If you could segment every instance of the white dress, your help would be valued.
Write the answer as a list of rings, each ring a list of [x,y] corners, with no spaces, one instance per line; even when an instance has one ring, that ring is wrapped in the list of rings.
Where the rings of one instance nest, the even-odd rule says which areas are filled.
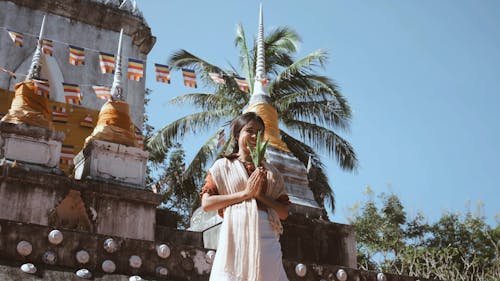
[[[272,209],[265,211],[258,209],[255,199],[250,199],[225,208],[224,213],[224,220],[220,229],[218,246],[209,281],[289,281],[283,268],[281,247],[279,241],[282,228],[277,213]],[[236,160],[230,160],[223,158],[216,161],[210,171],[218,190],[219,194],[230,194],[244,189],[248,178],[247,172],[243,164]],[[284,193],[284,185],[282,177],[276,169],[268,164],[264,164],[268,171],[268,186],[266,195],[276,199]]]

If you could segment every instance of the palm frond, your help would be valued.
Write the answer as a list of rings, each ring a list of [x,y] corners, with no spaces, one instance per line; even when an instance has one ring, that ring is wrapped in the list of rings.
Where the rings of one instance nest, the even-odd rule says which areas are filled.
[[[282,80],[286,80],[293,75],[300,75],[302,76],[308,74],[312,71],[314,67],[318,67],[319,66],[323,67],[328,58],[327,51],[319,49],[315,51],[296,61],[292,64],[283,70],[280,74],[276,79]]]
[[[181,118],[169,124],[153,135],[145,141],[147,149],[155,156],[151,158],[156,161],[163,161],[168,150],[173,144],[173,143],[181,138],[188,132],[196,133],[198,130],[207,129],[216,125],[223,119],[232,116],[230,110],[216,110],[212,111],[207,111],[191,114]]]
[[[240,48],[240,61],[241,69],[243,69],[244,73],[244,77],[249,81],[253,81],[253,70],[251,69],[251,65],[250,54],[247,46],[245,33],[242,25],[238,24],[236,29],[235,46]],[[250,91],[251,93],[253,90],[253,83],[249,83]]]
[[[309,185],[314,195],[316,202],[321,206],[325,208],[329,207],[333,214],[335,208],[335,202],[333,189],[330,186],[325,170],[325,166],[321,161],[319,155],[317,155],[311,147],[304,143],[294,138],[282,130],[281,131],[282,139],[293,154],[306,166],[310,156],[312,160],[312,166],[308,174]],[[327,218],[326,214],[324,217]]]
[[[266,48],[274,52],[279,51],[279,52],[290,53],[292,54],[297,52],[298,47],[302,41],[299,34],[294,30],[289,27],[285,26],[281,26],[273,30],[266,36],[265,41]]]
[[[190,94],[185,94],[175,97],[169,101],[173,105],[189,103],[194,106],[202,109],[205,111],[218,110],[222,110],[231,106],[233,99],[227,99],[224,95],[220,95],[207,93],[188,93]]]
[[[269,88],[271,94],[276,104],[283,103],[289,103],[297,101],[319,101],[324,100],[335,101],[337,107],[341,109],[347,116],[351,116],[351,110],[349,105],[344,97],[339,90],[337,86],[330,78],[321,75],[309,74],[304,75],[293,75],[286,79],[276,79],[271,82]],[[299,99],[303,97],[308,99]]]
[[[333,101],[305,101],[301,102],[295,102],[290,104],[280,112],[280,116],[284,119],[292,119],[304,121],[332,128],[339,128],[343,130],[348,130],[350,126],[350,116],[345,113],[341,108],[337,107]]]
[[[218,129],[212,134],[196,154],[183,175],[192,176],[196,178],[200,179],[205,176],[206,166],[207,162],[215,157],[218,153],[217,145],[218,143],[218,137],[219,131],[224,128],[222,127]]]
[[[315,124],[297,120],[291,120],[283,119],[284,123],[287,128],[297,132],[303,140],[313,144],[314,147],[319,150],[325,150],[330,156],[334,156],[334,158],[342,169],[349,171],[353,171],[357,168],[358,162],[356,155],[351,145],[345,140],[333,131]]]

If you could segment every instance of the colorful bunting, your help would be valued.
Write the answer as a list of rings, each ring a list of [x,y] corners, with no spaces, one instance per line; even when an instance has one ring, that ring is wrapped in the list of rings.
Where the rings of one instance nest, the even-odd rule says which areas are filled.
[[[214,73],[210,72],[209,75],[210,77],[215,83],[220,84],[225,84],[225,80],[223,79],[221,74],[217,73]]]
[[[15,73],[6,69],[2,67],[0,67],[0,72],[4,72],[8,74],[10,76],[14,78],[16,78],[16,77]]]
[[[139,60],[131,58],[129,58],[128,61],[128,78],[129,80],[140,81],[144,76],[144,61]]]
[[[107,100],[111,99],[111,92],[110,88],[103,86],[92,86],[93,89],[98,99],[103,100]]]
[[[65,99],[67,104],[81,105],[81,94],[79,86],[75,84],[63,83],[61,84],[63,84]]]
[[[75,46],[70,45],[68,46],[69,50],[69,63],[76,66],[77,65],[84,65],[85,63],[85,52],[84,48],[77,47]]]
[[[166,83],[170,84],[170,70],[168,66],[166,65],[159,64],[155,63],[156,77],[156,81],[159,82]]]
[[[234,78],[237,84],[240,89],[241,90],[248,93],[249,91],[248,83],[245,78],[237,76],[234,77]]]
[[[90,114],[86,114],[88,115],[80,122],[80,125],[84,127],[93,128],[93,119]]]
[[[184,86],[192,87],[197,88],[196,77],[195,71],[190,69],[182,68],[182,72],[184,81]]]
[[[53,42],[52,40],[44,39],[42,41],[42,52],[45,54],[52,56],[53,54]]]
[[[66,108],[65,107],[53,106],[52,117],[52,121],[56,123],[65,124],[67,123],[69,116],[66,112]]]
[[[74,146],[70,145],[66,145],[64,143],[61,147],[61,153],[60,160],[60,164],[71,165],[73,161],[74,156]]]
[[[109,73],[110,73],[114,74],[115,68],[115,56],[112,54],[105,53],[101,52],[99,52],[99,60],[102,74]]]
[[[50,87],[48,81],[39,80],[35,79],[32,79],[33,84],[34,86],[34,90],[37,95],[44,96],[48,98],[49,98],[50,92]]]
[[[14,44],[19,45],[17,46],[22,47],[23,45],[23,39],[24,35],[21,33],[11,30],[7,29],[8,32]]]

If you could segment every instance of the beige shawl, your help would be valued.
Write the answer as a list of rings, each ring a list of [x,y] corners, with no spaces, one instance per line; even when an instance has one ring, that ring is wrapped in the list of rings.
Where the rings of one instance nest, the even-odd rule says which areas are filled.
[[[267,281],[261,279],[260,272],[260,258],[261,254],[258,212],[257,204],[255,199],[250,199],[234,205],[226,207],[224,211],[224,223],[227,226],[221,228],[219,241],[224,241],[218,245],[217,255],[221,255],[225,258],[224,273],[232,276],[234,280],[243,281]],[[237,160],[230,160],[223,158],[216,161],[210,171],[211,174],[217,186],[220,195],[229,194],[244,190],[248,179],[248,175],[246,170],[242,163]],[[276,198],[285,193],[282,175],[271,165],[265,162],[264,167],[268,170],[267,183],[268,181],[266,195],[272,198]],[[268,208],[269,220],[273,228],[278,234],[282,234],[282,226],[278,215],[274,209]]]

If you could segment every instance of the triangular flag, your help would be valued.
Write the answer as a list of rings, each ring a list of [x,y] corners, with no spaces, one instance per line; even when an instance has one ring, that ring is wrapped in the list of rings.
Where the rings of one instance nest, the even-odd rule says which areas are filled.
[[[39,80],[35,79],[32,79],[34,86],[35,93],[41,96],[45,96],[48,98],[49,98],[50,92],[50,87],[48,81]]]
[[[248,83],[245,78],[237,76],[234,77],[234,78],[237,84],[240,89],[241,90],[248,93],[249,92],[249,88]]]
[[[225,84],[225,80],[223,79],[221,74],[217,73],[213,73],[211,72],[210,71],[209,76],[212,80],[213,81],[218,84]]]
[[[76,66],[77,65],[81,65],[85,64],[85,52],[84,48],[77,47],[72,45],[68,45],[69,53],[69,63]]]
[[[66,103],[69,104],[80,105],[81,103],[81,94],[79,86],[75,84],[63,83],[62,82],[63,86]]]
[[[109,73],[114,74],[115,68],[115,56],[112,54],[111,54],[100,52],[99,55],[99,59],[101,71],[102,74],[107,73]]]
[[[21,33],[11,30],[7,29],[8,32],[14,44],[19,45],[17,46],[22,47],[23,45],[23,39],[24,35]]]
[[[81,126],[89,128],[93,128],[93,119],[91,115],[89,114],[88,113],[80,123]]]
[[[45,54],[52,56],[53,54],[53,42],[52,40],[44,39],[42,41],[42,52]]]
[[[16,78],[16,77],[15,73],[6,69],[2,67],[0,67],[0,72],[4,72],[8,74],[10,76],[14,78]]]
[[[159,82],[166,83],[170,84],[170,71],[169,66],[155,63],[156,81]]]
[[[197,88],[196,77],[195,71],[190,69],[182,68],[182,72],[185,86]]]
[[[110,88],[103,86],[92,86],[93,89],[98,99],[103,100],[107,100],[111,99],[111,92]]]
[[[128,79],[130,80],[137,81],[141,81],[141,80],[144,76],[144,61],[139,60],[131,58],[129,58],[128,61]]]

